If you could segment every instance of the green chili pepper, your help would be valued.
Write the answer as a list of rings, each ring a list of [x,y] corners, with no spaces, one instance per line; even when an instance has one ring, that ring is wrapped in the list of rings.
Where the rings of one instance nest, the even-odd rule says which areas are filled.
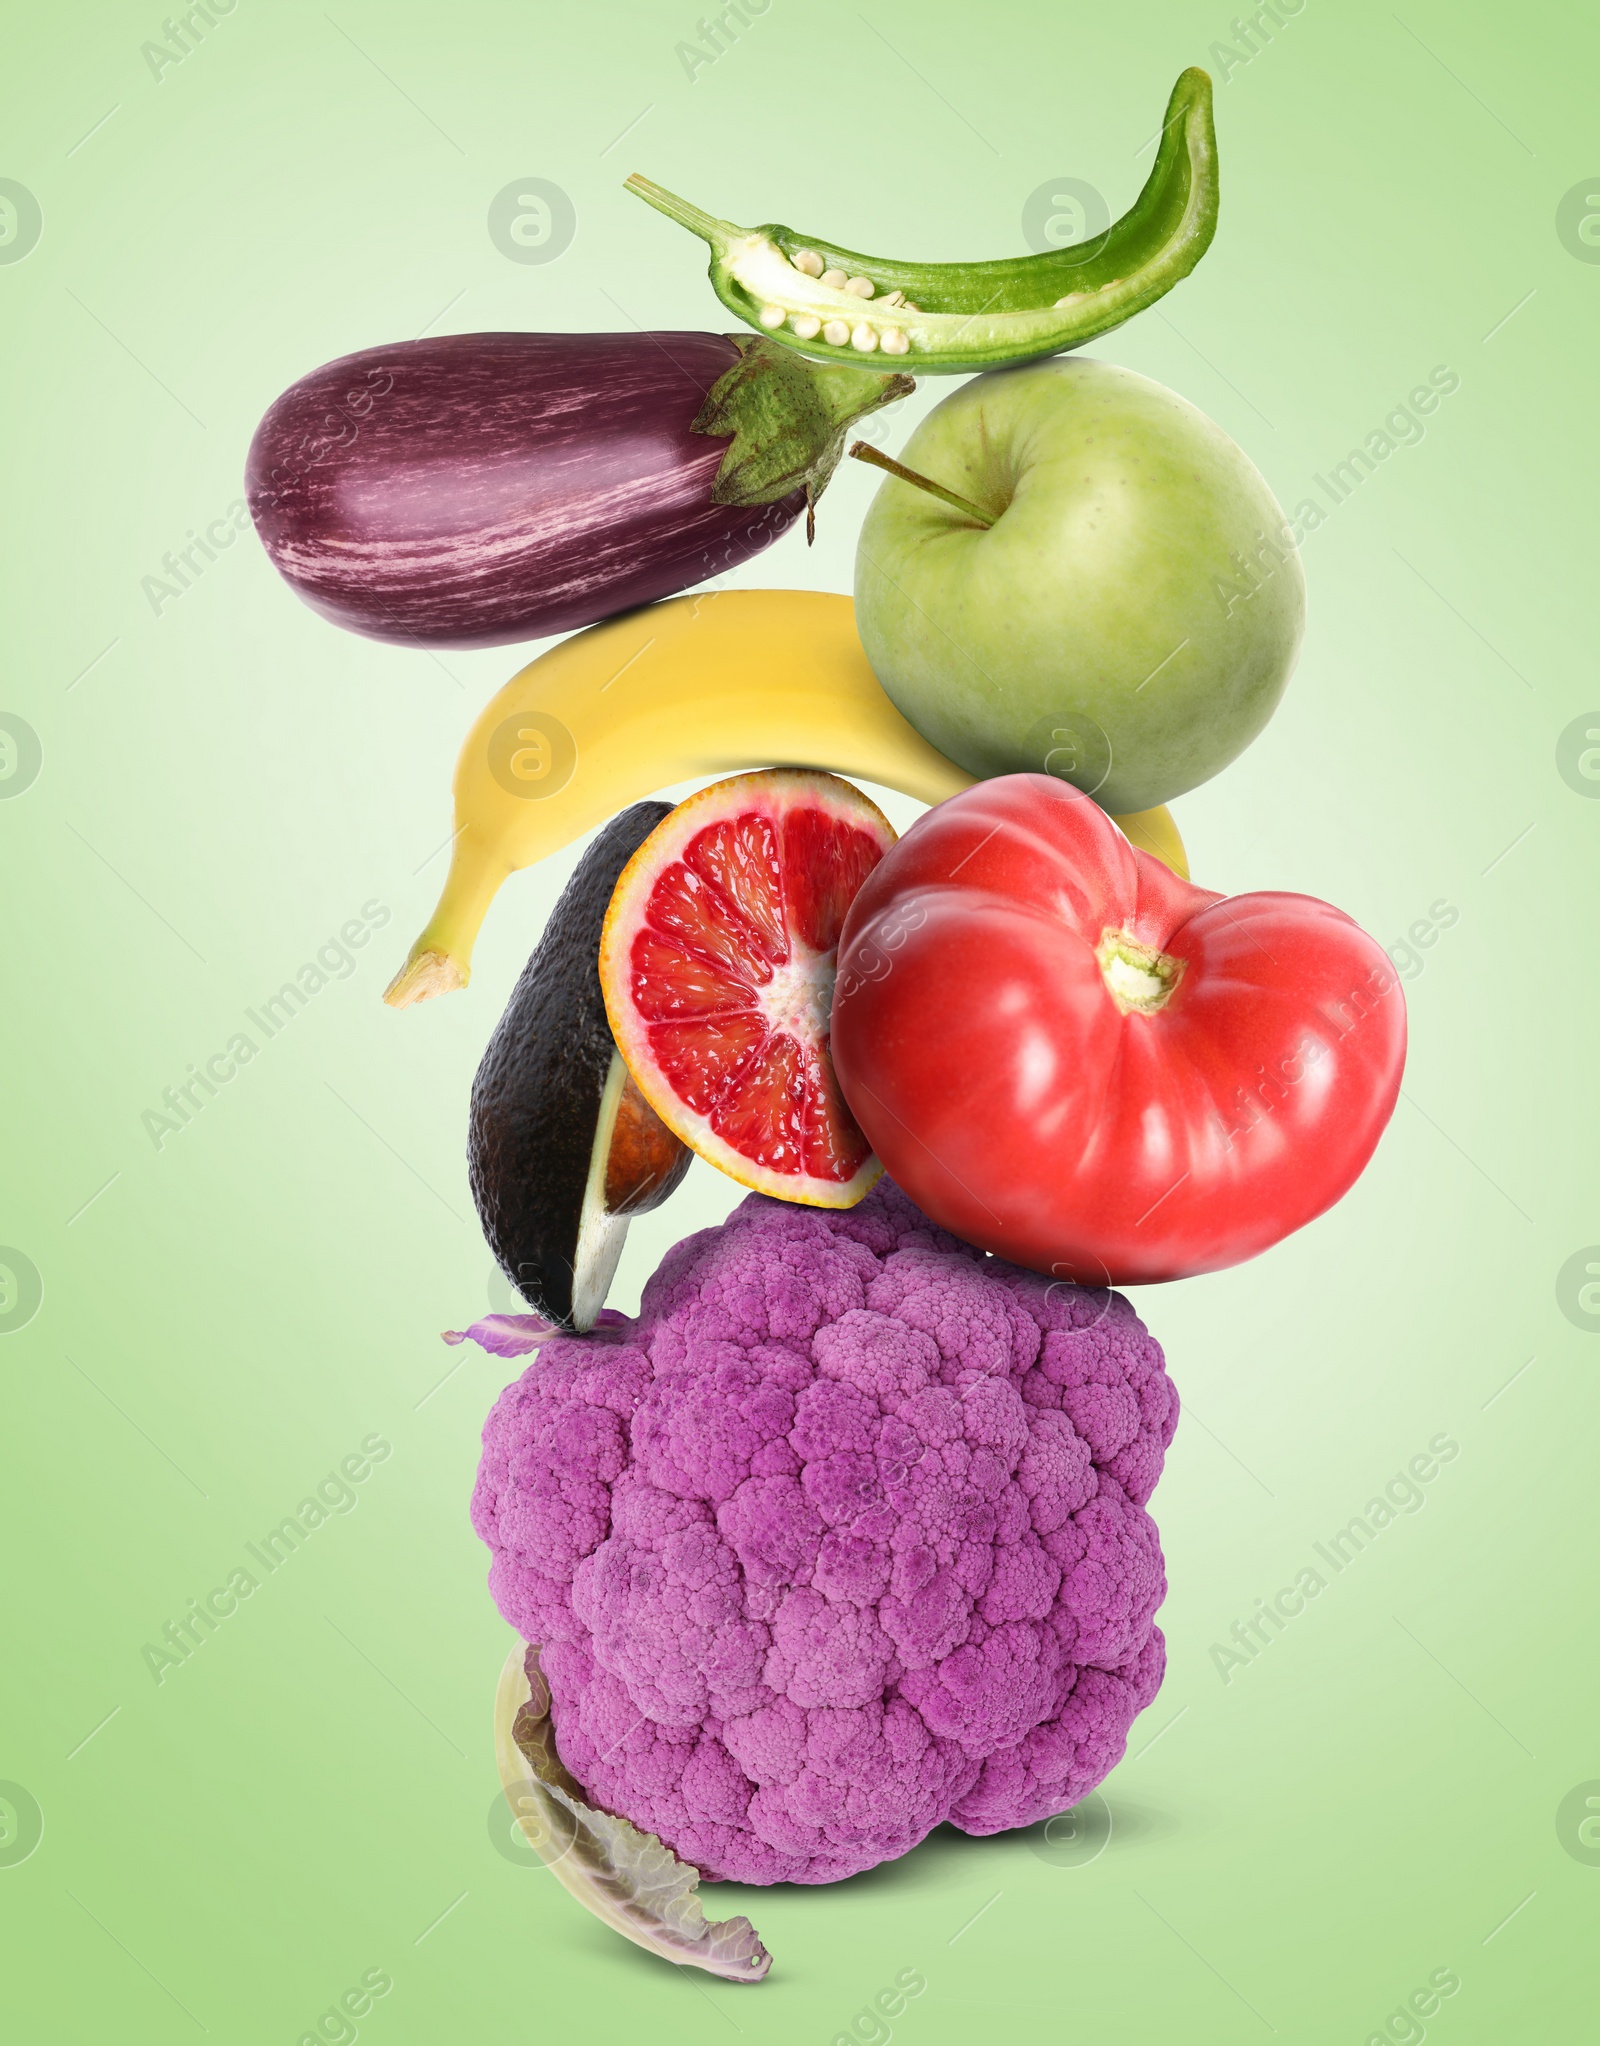
[[[721,301],[735,315],[809,357],[846,363],[880,350],[915,372],[965,373],[1055,353],[1095,339],[1159,299],[1200,261],[1214,234],[1218,205],[1218,178],[1210,77],[1194,67],[1180,75],[1169,101],[1155,163],[1136,202],[1107,232],[1082,243],[1034,255],[977,263],[909,264],[864,256],[773,223],[750,231],[711,216],[636,174],[626,186],[711,246],[710,279]]]

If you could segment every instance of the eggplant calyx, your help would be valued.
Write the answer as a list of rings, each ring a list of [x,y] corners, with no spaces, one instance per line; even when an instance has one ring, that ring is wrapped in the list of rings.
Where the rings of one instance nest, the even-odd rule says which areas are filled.
[[[740,357],[710,389],[691,427],[695,433],[731,439],[711,491],[715,504],[753,507],[778,501],[803,486],[808,503],[808,539],[813,535],[815,506],[840,460],[849,428],[869,414],[915,389],[911,376],[810,361],[763,336],[729,335]]]

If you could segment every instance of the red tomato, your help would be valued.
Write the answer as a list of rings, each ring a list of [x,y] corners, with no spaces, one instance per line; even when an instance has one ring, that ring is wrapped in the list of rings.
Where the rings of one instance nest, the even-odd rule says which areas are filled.
[[[1144,1283],[1227,1267],[1261,1252],[1338,1201],[1366,1165],[1397,1101],[1407,1035],[1403,995],[1382,948],[1342,912],[1314,898],[1279,892],[1226,898],[1188,883],[1130,844],[1091,800],[1044,774],[985,780],[929,812],[884,858],[856,896],[842,934],[831,1026],[833,1061],[848,1104],[891,1177],[942,1227],[1015,1263],[1083,1283]]]

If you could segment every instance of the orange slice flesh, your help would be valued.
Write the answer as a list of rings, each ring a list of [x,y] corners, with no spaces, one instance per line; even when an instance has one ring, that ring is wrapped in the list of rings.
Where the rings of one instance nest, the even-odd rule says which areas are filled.
[[[613,1035],[642,1094],[676,1136],[742,1184],[791,1201],[839,1209],[856,1204],[882,1170],[837,1089],[828,1046],[829,1017],[839,936],[854,894],[896,838],[887,818],[850,783],[820,771],[776,769],[732,777],[695,794],[666,817],[622,870],[608,911],[600,948],[600,976]]]

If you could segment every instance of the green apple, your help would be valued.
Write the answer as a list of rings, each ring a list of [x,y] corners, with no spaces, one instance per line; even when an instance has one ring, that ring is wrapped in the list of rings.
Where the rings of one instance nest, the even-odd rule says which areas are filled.
[[[1085,357],[1063,357],[977,376],[936,407],[910,439],[903,464],[965,503],[965,509],[897,477],[885,482],[869,509],[858,548],[855,591],[859,632],[870,663],[897,708],[930,743],[976,776],[1046,770],[1073,782],[1115,815],[1152,808],[1215,776],[1261,731],[1280,698],[1294,663],[1304,624],[1304,577],[1287,520],[1256,468],[1219,426],[1173,392],[1129,370]]]

